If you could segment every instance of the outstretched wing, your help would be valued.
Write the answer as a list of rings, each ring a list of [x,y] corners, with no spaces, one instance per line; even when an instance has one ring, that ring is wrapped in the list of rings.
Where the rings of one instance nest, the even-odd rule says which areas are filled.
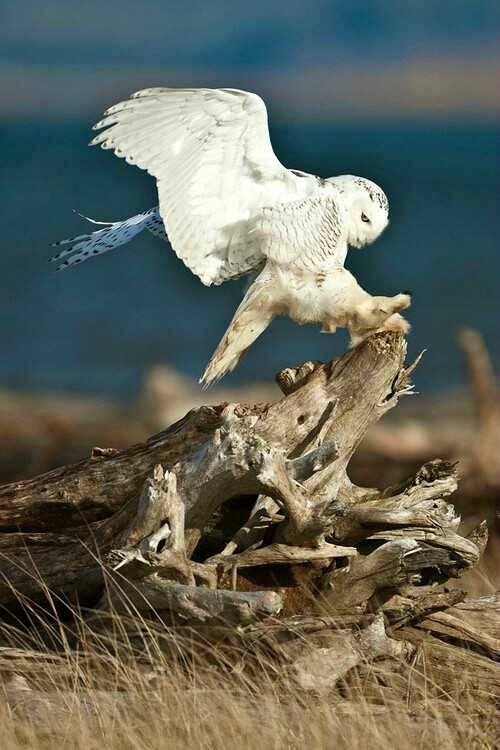
[[[261,232],[250,232],[263,208],[305,199],[318,191],[316,181],[295,174],[283,167],[273,152],[268,131],[266,107],[256,94],[230,89],[175,89],[151,88],[137,92],[128,100],[111,107],[95,128],[108,128],[91,141],[91,145],[98,144],[152,174],[157,180],[160,210],[170,242],[178,257],[206,284],[219,283],[246,273],[261,263],[264,257],[261,245]]]

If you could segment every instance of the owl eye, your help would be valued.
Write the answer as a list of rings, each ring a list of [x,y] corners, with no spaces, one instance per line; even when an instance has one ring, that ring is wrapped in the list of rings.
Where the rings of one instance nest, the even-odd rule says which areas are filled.
[[[361,216],[362,221],[365,222],[370,222],[370,220],[366,215],[365,213],[362,213]]]

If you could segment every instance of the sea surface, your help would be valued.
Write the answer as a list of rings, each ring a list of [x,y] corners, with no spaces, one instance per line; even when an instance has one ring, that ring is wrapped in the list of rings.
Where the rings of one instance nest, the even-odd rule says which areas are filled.
[[[71,209],[100,220],[120,220],[157,204],[154,179],[100,149],[87,149],[91,124],[0,124],[1,201],[0,206],[0,386],[18,389],[97,394],[125,401],[136,397],[144,374],[151,365],[164,361],[191,378],[199,378],[243,294],[244,280],[206,289],[184,266],[167,244],[145,232],[129,244],[57,275],[45,261],[51,254],[48,242],[86,232],[90,226]],[[381,185],[389,197],[391,224],[375,245],[349,252],[347,266],[370,293],[391,295],[410,288],[413,292],[409,357],[428,349],[413,379],[419,393],[434,393],[463,386],[466,377],[455,337],[460,327],[471,326],[481,330],[497,365],[499,360],[498,311],[499,258],[496,246],[499,225],[498,140],[494,127],[448,123],[430,124],[414,123],[301,125],[280,123],[271,131],[276,152],[284,165],[326,176],[348,173],[366,176]],[[346,334],[320,335],[318,325],[301,326],[279,317],[255,343],[228,383],[272,378],[277,370],[310,359],[326,360],[346,350]]]

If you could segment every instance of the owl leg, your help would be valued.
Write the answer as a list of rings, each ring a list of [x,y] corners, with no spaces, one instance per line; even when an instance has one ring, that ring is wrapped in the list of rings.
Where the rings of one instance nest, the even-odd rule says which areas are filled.
[[[336,332],[337,328],[338,327],[336,323],[332,323],[331,321],[324,321],[321,328],[320,333],[327,333],[331,334]]]
[[[230,324],[206,368],[200,382],[204,382],[206,388],[216,382],[228,372],[234,370],[258,336],[267,328],[277,313],[275,300],[270,287],[263,279],[257,279],[247,291]]]
[[[371,297],[360,305],[358,307],[356,311],[360,323],[366,325],[367,328],[377,327],[383,323],[387,318],[411,305],[411,293],[404,292],[392,297],[387,297],[381,296]]]
[[[392,297],[386,297],[382,296],[372,297],[368,295],[366,299],[355,308],[354,314],[348,327],[351,335],[351,344],[356,345],[377,330],[394,330],[407,333],[410,327],[408,323],[398,312],[410,306],[411,302],[411,293],[404,292]]]

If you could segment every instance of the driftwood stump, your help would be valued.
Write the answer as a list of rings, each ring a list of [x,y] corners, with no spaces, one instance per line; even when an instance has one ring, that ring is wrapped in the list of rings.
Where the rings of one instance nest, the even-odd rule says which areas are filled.
[[[276,404],[204,406],[193,410],[173,426],[144,443],[120,452],[96,447],[89,459],[32,479],[0,488],[0,616],[6,623],[34,611],[68,613],[76,606],[96,612],[158,614],[182,633],[188,629],[219,638],[230,626],[263,641],[271,635],[287,646],[287,667],[304,688],[328,689],[361,659],[360,653],[404,659],[413,654],[425,635],[429,658],[441,663],[432,644],[467,645],[476,651],[474,658],[488,662],[498,651],[498,599],[467,600],[465,590],[446,591],[438,586],[476,564],[485,548],[488,533],[484,522],[465,538],[459,531],[460,519],[446,498],[457,488],[457,467],[438,459],[424,465],[414,475],[384,490],[354,487],[347,474],[349,460],[367,430],[404,395],[411,393],[410,375],[420,359],[405,367],[406,342],[400,333],[377,333],[353,350],[328,363],[311,362],[280,372],[276,379],[285,396]],[[330,631],[329,645],[304,654],[298,635]]]

